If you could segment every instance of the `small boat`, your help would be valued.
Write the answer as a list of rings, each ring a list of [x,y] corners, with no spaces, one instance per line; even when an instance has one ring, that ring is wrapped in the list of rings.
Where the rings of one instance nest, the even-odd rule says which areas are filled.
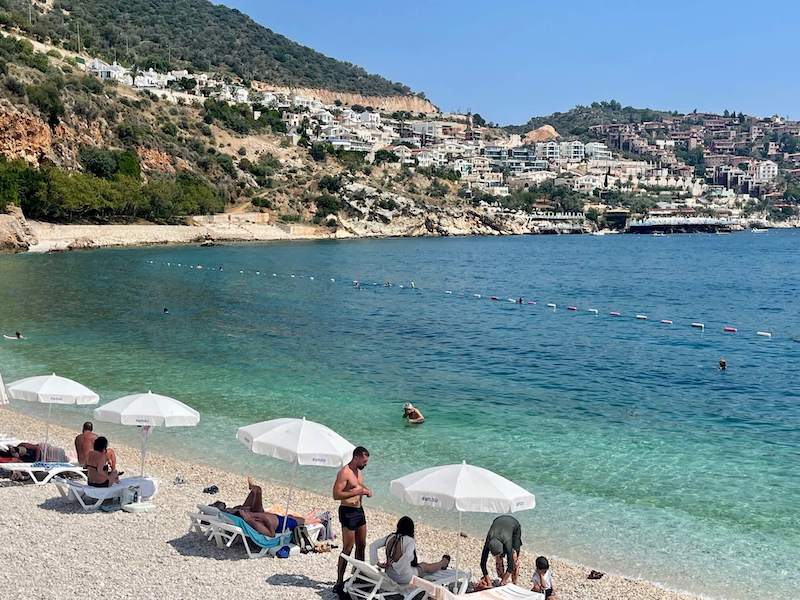
[[[753,233],[766,233],[768,230],[769,229],[761,228],[752,228],[751,231]]]
[[[666,234],[661,232],[654,232],[652,235],[652,236],[657,237],[666,236]]]
[[[716,231],[715,234],[718,235],[728,235],[731,233],[728,231]]]

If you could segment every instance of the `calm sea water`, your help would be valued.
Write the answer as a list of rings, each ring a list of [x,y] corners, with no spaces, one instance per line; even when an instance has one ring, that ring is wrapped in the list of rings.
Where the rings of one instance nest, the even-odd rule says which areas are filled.
[[[303,416],[323,422],[373,453],[367,476],[377,494],[368,504],[451,524],[451,516],[416,512],[388,496],[388,480],[420,468],[464,460],[501,472],[537,494],[537,509],[521,515],[527,549],[717,597],[796,598],[800,545],[800,380],[799,233],[772,231],[765,235],[693,236],[536,237],[359,241],[203,248],[179,247],[0,257],[0,330],[25,332],[28,341],[0,343],[0,367],[6,380],[53,371],[81,380],[110,400],[121,394],[149,389],[180,398],[200,410],[204,419],[197,429],[156,431],[154,448],[267,477],[286,478],[285,466],[249,455],[233,438],[237,426],[280,416]],[[311,468],[299,472],[303,486],[327,493],[333,473]],[[428,419],[423,427],[405,427],[400,410],[404,401],[418,403]],[[483,534],[492,516],[474,514],[466,518],[464,527]],[[77,425],[89,411],[55,409],[58,421]],[[109,434],[132,441],[133,433],[120,427]],[[367,285],[388,280],[418,289]],[[518,305],[507,301],[521,296],[539,303]],[[738,334],[722,334],[725,324],[740,328]],[[728,372],[717,370],[719,357],[727,358]],[[692,320],[706,323],[705,332],[690,328]],[[756,330],[772,331],[773,338],[756,337]]]

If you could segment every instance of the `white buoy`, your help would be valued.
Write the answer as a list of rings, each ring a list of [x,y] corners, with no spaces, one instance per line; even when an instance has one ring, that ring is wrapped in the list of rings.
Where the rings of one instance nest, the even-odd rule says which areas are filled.
[[[452,294],[452,291],[448,290],[444,292],[447,294],[450,295]]]
[[[245,272],[242,270],[240,270],[239,273],[242,274]]]
[[[772,338],[772,334],[770,332],[762,331],[757,331],[757,336]]]
[[[481,298],[481,294],[473,294],[473,297],[477,298]]]
[[[278,274],[274,273],[273,272],[272,277],[277,277],[277,275]]]
[[[703,330],[704,330],[704,324],[699,322],[693,322],[692,324],[691,322],[691,327],[696,328]]]
[[[556,308],[556,304],[554,303],[548,303],[547,306],[548,308],[552,308],[555,312]]]
[[[609,313],[611,317],[612,316],[617,317],[621,316],[621,313],[618,311],[613,311]]]
[[[260,275],[261,274],[260,271],[256,271],[256,275]]]
[[[295,275],[293,274],[291,274],[291,278],[295,278]]]
[[[203,266],[202,265],[198,265],[197,268],[198,270],[202,270],[203,268]]]
[[[516,300],[512,298],[508,298],[508,302],[514,303],[518,302]]]
[[[331,283],[332,282],[335,282],[335,279],[334,278],[330,278]]]
[[[674,321],[666,319],[662,319],[660,322],[663,324],[672,325]]]
[[[635,318],[638,320],[648,320],[648,316],[646,315],[641,314],[637,314]]]
[[[588,313],[589,312],[593,314],[598,315],[599,313],[598,309],[588,309]]]
[[[310,280],[314,280],[314,277],[312,276],[309,277]]]

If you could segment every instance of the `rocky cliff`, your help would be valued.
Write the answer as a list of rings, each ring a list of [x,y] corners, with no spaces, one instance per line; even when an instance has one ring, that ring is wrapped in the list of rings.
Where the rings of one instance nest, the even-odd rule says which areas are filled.
[[[404,196],[379,190],[360,184],[350,184],[344,190],[345,208],[337,216],[330,216],[331,223],[336,225],[336,237],[343,238],[355,237],[416,236],[501,235],[582,233],[590,230],[582,216],[573,219],[553,220],[521,211],[511,211],[489,206],[454,205],[450,204],[442,205],[421,204]]]
[[[31,245],[37,242],[35,235],[32,232],[19,208],[10,206],[7,213],[0,213],[0,252],[23,252],[28,250]]]

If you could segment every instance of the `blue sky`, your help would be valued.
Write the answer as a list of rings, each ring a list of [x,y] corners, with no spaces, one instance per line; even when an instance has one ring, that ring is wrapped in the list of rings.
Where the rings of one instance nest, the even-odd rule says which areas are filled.
[[[750,2],[739,0],[663,0],[659,2],[614,0],[558,2],[551,0],[441,0],[393,2],[382,0],[225,0],[224,4],[236,8],[275,31],[333,57],[351,62],[422,91],[444,110],[470,110],[502,124],[523,122],[533,115],[541,115],[602,99],[616,99],[626,105],[684,111],[729,109],[757,115],[779,114],[800,119],[800,2],[793,0]]]

